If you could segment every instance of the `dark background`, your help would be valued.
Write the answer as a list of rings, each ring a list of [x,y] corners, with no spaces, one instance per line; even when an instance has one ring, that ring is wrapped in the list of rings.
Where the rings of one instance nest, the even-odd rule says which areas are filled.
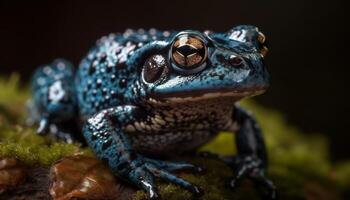
[[[0,4],[0,75],[5,76],[15,71],[21,73],[23,80],[28,80],[32,72],[38,65],[50,62],[55,58],[62,57],[72,61],[77,65],[80,59],[94,43],[96,39],[111,32],[120,32],[127,28],[149,28],[154,27],[160,29],[210,29],[216,31],[225,31],[238,24],[252,24],[258,26],[267,36],[271,50],[267,60],[272,77],[272,86],[267,94],[256,98],[259,102],[267,106],[275,108],[283,112],[291,123],[298,125],[307,132],[321,132],[327,135],[331,142],[332,155],[334,159],[350,158],[350,133],[347,128],[349,107],[347,96],[348,91],[347,82],[349,64],[346,62],[348,55],[349,32],[346,28],[348,24],[345,14],[345,3],[340,0],[324,1],[307,1],[303,0],[283,1],[279,0],[265,1],[260,0],[254,1],[211,1],[207,0],[197,1],[192,0],[182,1],[122,1],[101,1],[97,3],[86,3],[89,1],[57,1],[53,2],[21,1],[17,0],[9,1],[2,0]]]

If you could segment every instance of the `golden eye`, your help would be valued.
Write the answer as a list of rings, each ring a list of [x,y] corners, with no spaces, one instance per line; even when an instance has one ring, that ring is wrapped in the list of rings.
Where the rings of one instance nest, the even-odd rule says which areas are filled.
[[[204,42],[200,38],[188,35],[180,35],[175,41],[173,44],[171,53],[173,61],[179,66],[183,68],[193,68],[200,65],[201,64],[205,61],[207,54],[207,48]]]

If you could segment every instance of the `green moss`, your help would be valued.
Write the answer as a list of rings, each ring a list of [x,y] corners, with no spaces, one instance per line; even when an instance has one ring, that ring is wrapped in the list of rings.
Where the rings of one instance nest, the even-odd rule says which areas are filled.
[[[295,127],[290,125],[280,113],[257,105],[247,100],[243,105],[254,111],[257,118],[260,123],[265,135],[270,156],[271,165],[275,164],[277,165],[286,167],[290,169],[297,170],[301,173],[324,175],[328,173],[330,166],[328,155],[329,149],[325,138],[319,134],[308,134],[304,133]],[[314,167],[316,163],[317,168]]]
[[[3,142],[0,147],[0,157],[15,157],[22,161],[28,165],[32,165],[49,166],[54,162],[59,159],[65,156],[73,155],[74,153],[78,152],[78,147],[74,145],[64,144],[60,143],[54,144],[50,146],[44,146],[25,144],[11,143]]]
[[[23,124],[25,117],[25,103],[30,94],[27,88],[21,88],[19,84],[19,76],[15,74],[6,79],[0,78],[0,157],[15,157],[29,165],[49,166],[55,161],[65,156],[72,155],[80,152],[90,154],[84,149],[80,149],[79,145],[72,144],[56,143],[46,137],[42,137],[35,134],[35,130],[33,128],[25,127]]]
[[[35,134],[34,130],[30,128],[24,128],[19,125],[15,127],[10,127],[4,128],[0,130],[0,157],[15,157],[19,159],[28,165],[32,165],[49,166],[55,161],[65,156],[72,155],[76,153],[80,152],[79,146],[77,145],[61,143],[54,143],[45,137],[41,137]]]
[[[308,190],[312,189],[312,194],[326,192],[332,195],[335,199],[350,186],[350,164],[347,162],[335,165],[331,163],[328,157],[328,145],[326,139],[319,134],[306,134],[287,122],[281,113],[261,106],[249,100],[243,102],[242,106],[252,111],[257,118],[264,132],[268,148],[270,165],[268,171],[268,176],[278,185],[280,199],[304,199],[308,197]],[[7,79],[0,78],[0,157],[16,157],[30,165],[48,166],[61,157],[78,153],[83,153],[91,155],[91,151],[81,148],[77,145],[72,145],[54,142],[46,138],[37,136],[32,128],[28,128],[23,125],[25,114],[25,103],[30,94],[27,88],[21,88],[18,83],[19,78],[16,74]],[[188,173],[180,173],[179,176],[201,187],[205,192],[202,199],[208,200],[235,199],[241,200],[250,199],[258,199],[258,195],[251,182],[247,181],[235,192],[228,190],[225,184],[229,177],[233,176],[232,170],[224,164],[216,160],[198,158],[194,158],[188,161],[206,167],[206,173],[201,175]],[[203,147],[199,151],[210,151],[226,155],[234,155],[236,151],[233,133],[220,133],[215,140]],[[159,189],[161,196],[165,199],[191,199],[192,197],[190,193],[173,184],[161,183]],[[146,199],[146,194],[139,190],[135,195],[134,200]]]
[[[339,184],[341,188],[341,189],[348,190],[350,187],[350,161],[346,161],[348,162],[343,162],[336,165],[331,172],[332,178],[334,178]]]
[[[20,87],[19,80],[19,75],[17,74],[12,74],[12,75],[5,79],[0,77],[0,117],[0,128],[4,119],[4,115],[6,116],[6,120],[13,122],[18,122],[23,120],[24,119],[24,115],[23,114],[25,110],[25,102],[28,98],[30,95],[28,88],[22,87]]]

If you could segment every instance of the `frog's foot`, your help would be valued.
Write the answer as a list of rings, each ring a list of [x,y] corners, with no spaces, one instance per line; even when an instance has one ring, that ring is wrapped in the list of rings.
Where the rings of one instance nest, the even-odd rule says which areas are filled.
[[[130,164],[135,167],[130,171],[128,175],[130,180],[141,188],[147,192],[150,199],[160,199],[156,189],[154,182],[154,178],[158,178],[164,181],[168,182],[173,183],[180,186],[194,194],[196,196],[200,196],[202,193],[198,187],[193,185],[185,180],[182,179],[170,173],[170,171],[181,170],[188,170],[201,171],[201,169],[191,164],[162,161],[145,158],[140,156]]]
[[[75,138],[74,138],[72,134],[66,131],[63,131],[63,127],[62,129],[59,125],[51,123],[47,120],[45,118],[40,121],[38,131],[37,129],[37,134],[42,135],[49,135],[56,140],[63,141],[66,143],[71,144],[75,142],[80,142]]]
[[[58,126],[54,124],[50,125],[50,134],[55,140],[64,141],[66,143],[71,144],[77,142],[78,142],[72,135],[71,133],[65,132],[61,130],[60,130]]]
[[[262,161],[258,158],[250,156],[247,156],[241,159],[239,158],[236,159],[235,173],[235,177],[230,181],[230,187],[234,189],[238,187],[240,183],[244,178],[248,178],[252,180],[256,184],[263,187],[265,192],[264,191],[264,199],[277,199],[276,188],[272,181],[266,178],[264,174],[264,169]]]

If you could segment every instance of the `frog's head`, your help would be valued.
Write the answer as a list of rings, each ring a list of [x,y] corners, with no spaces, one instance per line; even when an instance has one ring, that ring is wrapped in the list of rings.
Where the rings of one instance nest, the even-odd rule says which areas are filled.
[[[150,56],[146,61],[141,71],[141,81],[144,88],[145,95],[149,100],[159,102],[169,102],[171,103],[191,101],[213,98],[230,97],[235,100],[263,93],[267,88],[269,84],[269,76],[263,61],[267,49],[261,45],[265,42],[263,36],[255,27],[249,26],[239,26],[224,34],[193,31],[183,31],[172,37],[163,53]]]
[[[76,103],[75,100],[71,87],[65,83],[59,80],[53,83],[48,89],[47,100],[46,111],[52,119],[70,119],[73,117],[73,113],[75,113],[75,107],[74,107]]]
[[[76,111],[76,100],[73,94],[72,87],[59,80],[54,82],[49,87],[45,96],[44,106],[45,108],[42,114],[40,121],[40,125],[37,132],[40,134],[44,134],[48,132],[49,124],[69,120],[73,118]]]

